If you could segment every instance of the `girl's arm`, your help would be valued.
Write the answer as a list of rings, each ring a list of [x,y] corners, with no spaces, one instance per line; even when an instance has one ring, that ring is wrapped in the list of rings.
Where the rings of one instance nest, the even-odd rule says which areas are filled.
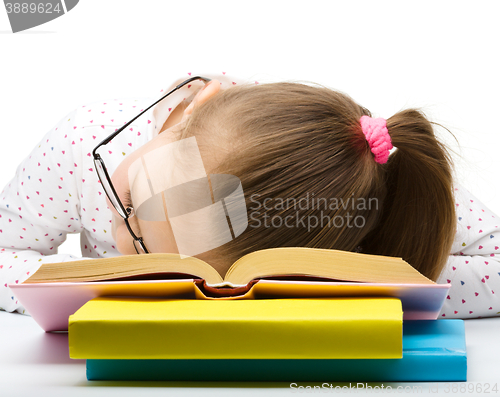
[[[447,264],[437,281],[439,283],[452,283],[451,289],[440,314],[440,318],[472,318],[496,316],[500,315],[500,218],[490,210],[462,186],[456,185],[455,190],[457,221],[457,231],[451,254]]]
[[[37,270],[43,262],[61,262],[82,259],[72,255],[57,254],[58,246],[65,241],[67,233],[78,233],[83,228],[79,214],[79,199],[77,179],[80,174],[76,166],[78,162],[77,156],[81,156],[70,137],[78,116],[78,109],[67,115],[44,136],[31,153],[18,167],[15,175],[0,194],[0,310],[25,312],[7,284],[11,283],[21,283]]]

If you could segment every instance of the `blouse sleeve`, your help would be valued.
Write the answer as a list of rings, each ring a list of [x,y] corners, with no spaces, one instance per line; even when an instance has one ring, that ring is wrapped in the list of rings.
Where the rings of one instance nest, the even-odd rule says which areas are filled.
[[[446,265],[437,281],[439,283],[451,283],[451,287],[440,314],[440,318],[472,318],[496,316],[500,315],[500,227],[499,217],[491,211],[464,187],[457,185],[455,189],[457,224],[457,230],[449,259]]]
[[[67,115],[49,131],[35,147],[29,156],[20,163],[14,176],[0,194],[0,310],[26,312],[7,284],[22,283],[45,262],[61,262],[82,259],[76,256],[64,254],[57,254],[58,246],[65,241],[67,233],[78,233],[83,228],[79,214],[79,203],[77,180],[79,159],[81,155],[71,139],[67,139],[70,131],[75,125],[78,114],[78,109]]]

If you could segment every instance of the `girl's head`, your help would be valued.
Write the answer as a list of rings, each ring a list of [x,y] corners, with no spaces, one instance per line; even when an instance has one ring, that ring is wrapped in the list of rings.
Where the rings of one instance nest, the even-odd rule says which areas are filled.
[[[348,96],[325,87],[286,82],[257,85],[238,86],[222,91],[207,88],[187,110],[184,122],[178,125],[168,139],[179,140],[195,136],[208,174],[230,174],[238,177],[241,181],[247,208],[248,226],[242,234],[221,246],[198,256],[210,262],[222,275],[235,260],[252,251],[268,248],[293,246],[336,249],[401,257],[431,279],[437,279],[449,254],[455,230],[455,222],[450,158],[444,146],[436,138],[431,124],[421,112],[412,109],[401,111],[387,120],[387,128],[395,150],[384,165],[376,162],[361,128],[360,118],[372,114]]]

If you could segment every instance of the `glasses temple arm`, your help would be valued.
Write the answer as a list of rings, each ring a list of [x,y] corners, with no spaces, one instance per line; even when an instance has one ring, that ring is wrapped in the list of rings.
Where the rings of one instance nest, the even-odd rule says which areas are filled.
[[[171,90],[158,100],[152,104],[140,113],[126,124],[117,130],[106,138],[95,147],[92,152],[93,157],[96,158],[99,156],[96,152],[100,147],[108,143],[117,135],[122,131],[129,125],[143,114],[162,100],[166,97],[182,87],[187,84],[195,80],[202,80],[206,82],[212,81],[211,79],[199,76],[195,76],[181,83]]]

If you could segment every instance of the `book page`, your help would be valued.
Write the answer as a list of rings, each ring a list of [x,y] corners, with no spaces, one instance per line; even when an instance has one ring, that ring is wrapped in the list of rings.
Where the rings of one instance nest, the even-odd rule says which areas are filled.
[[[234,263],[226,274],[225,280],[238,284],[245,284],[253,279],[276,275],[296,275],[315,276],[341,280],[358,282],[422,284],[436,284],[400,258],[356,253],[344,251],[298,247],[283,247],[257,251],[246,255]]]

